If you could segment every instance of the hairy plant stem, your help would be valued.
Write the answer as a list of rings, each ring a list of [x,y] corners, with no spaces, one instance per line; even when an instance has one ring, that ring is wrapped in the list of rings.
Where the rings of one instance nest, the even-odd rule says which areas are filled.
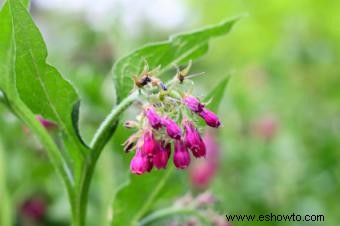
[[[36,118],[34,114],[19,98],[14,98],[7,102],[10,103],[9,106],[16,115],[32,130],[46,150],[49,158],[65,186],[68,196],[72,211],[74,208],[74,191],[73,187],[74,185],[74,181],[70,170],[63,157],[59,151],[51,136],[50,136],[46,130]]]
[[[73,226],[84,226],[86,222],[86,217],[87,205],[89,190],[90,185],[96,164],[101,153],[104,147],[114,133],[118,123],[119,117],[129,106],[131,106],[138,96],[138,92],[134,92],[131,94],[116,106],[114,107],[110,113],[101,124],[96,132],[90,145],[91,151],[86,158],[84,162],[82,167],[80,179],[76,186],[75,214]]]

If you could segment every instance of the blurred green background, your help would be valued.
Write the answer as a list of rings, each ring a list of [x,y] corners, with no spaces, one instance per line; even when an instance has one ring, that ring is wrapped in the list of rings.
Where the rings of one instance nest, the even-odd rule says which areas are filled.
[[[206,75],[196,80],[196,93],[206,93],[217,84],[228,74],[232,75],[227,91],[219,112],[224,126],[218,134],[223,159],[216,177],[209,188],[218,199],[217,211],[222,214],[323,214],[326,222],[268,222],[267,225],[338,225],[340,221],[340,49],[340,2],[333,0],[282,0],[274,1],[228,0],[181,0],[134,1],[130,0],[98,1],[33,0],[31,6],[32,15],[44,35],[49,51],[49,62],[57,67],[76,87],[82,99],[81,114],[81,131],[88,142],[96,128],[111,108],[114,94],[110,71],[114,61],[142,44],[167,39],[169,35],[218,22],[228,17],[247,13],[248,15],[237,24],[229,36],[213,41],[209,53],[199,61],[194,63],[193,72],[205,71]],[[0,200],[2,208],[12,207],[18,225],[68,225],[69,211],[66,195],[50,165],[44,151],[31,133],[26,131],[23,126],[4,106],[0,104],[0,181],[1,191],[8,193],[11,200]],[[120,145],[130,132],[119,127],[117,134],[105,150],[99,162],[91,192],[89,212],[89,225],[104,225],[109,214],[104,209],[110,205],[114,188],[124,181],[128,173],[128,162],[132,155],[121,155]],[[32,197],[44,200],[47,206],[47,212],[44,221],[39,224],[21,219],[20,205]],[[233,222],[232,225],[263,225],[263,222]],[[133,118],[133,111],[129,111],[125,118]],[[182,172],[182,178],[188,177]]]

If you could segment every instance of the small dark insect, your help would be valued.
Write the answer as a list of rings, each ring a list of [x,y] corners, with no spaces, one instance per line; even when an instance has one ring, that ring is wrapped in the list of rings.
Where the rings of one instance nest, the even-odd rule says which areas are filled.
[[[180,82],[182,84],[185,78],[185,76],[180,72],[178,73],[177,74],[177,78]]]
[[[134,77],[134,79],[136,86],[140,88],[146,85],[150,82],[151,82],[150,76],[147,74],[143,74],[141,78]]]

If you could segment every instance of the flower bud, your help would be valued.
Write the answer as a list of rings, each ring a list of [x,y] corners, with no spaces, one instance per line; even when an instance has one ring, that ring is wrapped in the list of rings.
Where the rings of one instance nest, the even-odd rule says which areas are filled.
[[[183,99],[184,104],[192,111],[198,113],[202,111],[204,107],[204,105],[196,98],[192,96],[188,95],[187,97],[186,95]]]
[[[142,137],[143,141],[143,142],[141,145],[141,150],[142,154],[148,156],[152,156],[155,152],[158,147],[159,144],[158,143],[155,139],[154,137],[151,129],[147,129],[144,133]]]
[[[150,171],[152,168],[152,164],[150,168],[150,162],[147,156],[144,156],[140,150],[136,150],[136,154],[135,155],[132,159],[130,163],[130,171],[134,174],[140,175]]]
[[[181,129],[176,123],[176,122],[167,116],[162,120],[163,125],[166,127],[167,134],[172,138],[175,139],[180,139],[181,135]]]
[[[203,109],[199,114],[199,116],[203,118],[208,126],[212,127],[217,128],[220,126],[220,121],[217,115],[214,113],[206,109]]]
[[[56,128],[57,126],[57,124],[55,122],[48,120],[44,118],[40,115],[36,115],[36,119],[40,122],[42,126],[46,128],[47,130],[51,130]]]
[[[135,145],[137,141],[138,137],[136,134],[131,135],[123,144],[125,153],[126,152],[130,152],[128,151],[132,150]]]
[[[170,154],[171,150],[171,146],[169,142],[168,144],[165,145],[163,144],[159,146],[159,150],[154,154],[153,158],[153,162],[154,166],[158,169],[166,168],[167,164]]]
[[[147,158],[146,172],[151,172],[152,169],[154,164],[153,161],[152,157],[149,156],[145,158]]]
[[[136,121],[128,120],[129,121],[125,121],[124,126],[126,128],[130,128],[128,129],[133,128],[137,128],[138,127],[138,123]]]
[[[190,155],[186,148],[185,144],[181,141],[180,140],[176,140],[175,143],[175,147],[173,161],[176,167],[180,169],[184,169],[188,167],[190,163]]]
[[[192,151],[193,155],[197,158],[202,157],[206,155],[206,148],[204,143],[197,129],[196,129],[191,121],[186,120],[185,122],[184,120],[185,136],[185,143],[188,148]]]
[[[24,202],[21,206],[20,209],[21,214],[32,219],[37,221],[42,219],[46,213],[47,207],[45,200],[39,197],[32,197]]]
[[[149,106],[144,109],[144,112],[147,118],[149,123],[154,129],[158,129],[162,127],[162,120],[161,118],[152,106]]]

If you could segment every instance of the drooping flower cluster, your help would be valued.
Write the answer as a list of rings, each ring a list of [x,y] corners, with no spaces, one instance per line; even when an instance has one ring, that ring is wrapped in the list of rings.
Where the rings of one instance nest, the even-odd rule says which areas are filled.
[[[208,126],[216,128],[220,127],[220,121],[216,114],[207,109],[203,103],[197,98],[183,91],[183,83],[185,83],[183,71],[177,73],[183,73],[180,80],[178,74],[168,87],[158,79],[153,76],[146,69],[139,78],[135,78],[136,85],[140,91],[143,107],[141,114],[137,117],[137,121],[127,121],[124,125],[128,128],[134,128],[138,130],[124,143],[124,150],[127,152],[135,149],[135,154],[131,161],[130,166],[131,172],[138,175],[150,172],[153,168],[162,169],[166,168],[173,148],[173,162],[177,169],[184,169],[188,167],[191,161],[191,154],[197,158],[206,157],[206,146],[196,126],[195,119],[201,117]]]

